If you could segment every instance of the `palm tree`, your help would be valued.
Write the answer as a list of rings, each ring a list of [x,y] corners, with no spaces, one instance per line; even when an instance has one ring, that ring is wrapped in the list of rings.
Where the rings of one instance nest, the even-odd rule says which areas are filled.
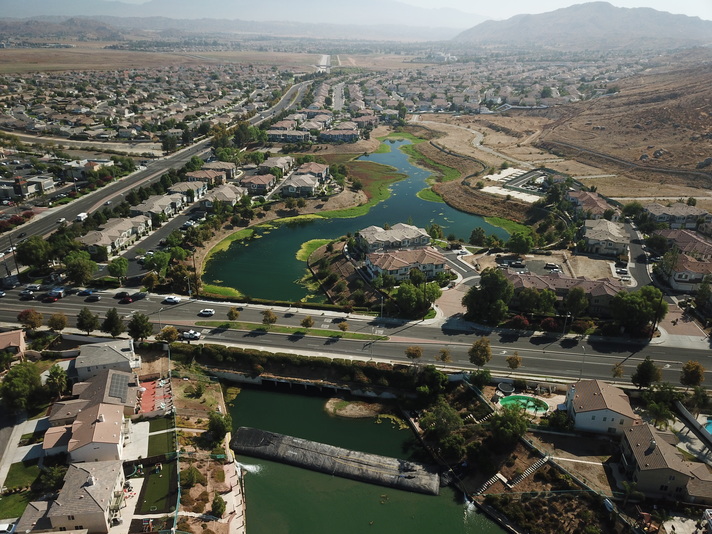
[[[695,417],[699,416],[700,412],[704,409],[709,405],[709,398],[706,390],[701,386],[696,386],[688,398],[687,403],[690,408],[692,413]]]
[[[59,399],[61,398],[62,394],[67,388],[67,376],[65,370],[56,364],[50,368],[46,383],[51,392]]]
[[[637,490],[637,483],[633,482],[623,481],[622,484],[624,491],[624,496],[623,501],[621,507],[623,510],[630,499],[641,500],[645,498],[645,494]]]
[[[663,403],[651,402],[647,405],[647,409],[653,421],[654,426],[664,429],[668,427],[671,421],[674,421],[674,415],[667,405]]]

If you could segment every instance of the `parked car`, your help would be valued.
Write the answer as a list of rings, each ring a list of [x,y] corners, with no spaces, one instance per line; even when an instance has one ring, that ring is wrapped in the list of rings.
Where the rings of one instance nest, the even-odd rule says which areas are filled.
[[[19,293],[20,298],[29,300],[34,299],[34,292],[28,289],[25,289]]]
[[[39,291],[41,288],[42,287],[38,284],[28,284],[26,287],[27,290],[32,291]]]
[[[198,315],[203,316],[212,316],[215,314],[215,310],[213,309],[206,309],[208,308],[200,310],[200,311]]]
[[[196,340],[200,339],[201,335],[201,333],[194,330],[190,330],[188,331],[184,331],[182,334],[183,339],[188,340]]]
[[[181,302],[181,297],[175,296],[169,296],[164,299],[165,304],[166,303],[171,304],[177,304]]]
[[[122,299],[130,296],[130,293],[126,291],[122,291],[115,294],[114,298]]]
[[[616,274],[625,275],[629,274],[627,269],[623,268],[619,268],[617,269],[616,270]]]
[[[90,294],[85,300],[85,302],[96,302],[100,300],[101,300],[101,296],[97,294]]]
[[[126,296],[119,301],[120,304],[128,304],[133,302],[133,298],[130,296]]]

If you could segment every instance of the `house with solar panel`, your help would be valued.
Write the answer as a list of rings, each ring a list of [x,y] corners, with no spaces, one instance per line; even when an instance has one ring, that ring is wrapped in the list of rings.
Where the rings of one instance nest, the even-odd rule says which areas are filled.
[[[104,371],[111,369],[132,373],[141,367],[141,357],[135,353],[132,339],[117,339],[109,341],[89,344],[81,347],[79,356],[75,359],[68,372],[69,377],[83,382],[98,375]]]

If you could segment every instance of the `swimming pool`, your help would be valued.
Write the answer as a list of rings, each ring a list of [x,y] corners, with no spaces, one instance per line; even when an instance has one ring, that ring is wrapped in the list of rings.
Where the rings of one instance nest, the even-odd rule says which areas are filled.
[[[704,427],[707,432],[711,434],[712,434],[712,418],[709,418],[708,416],[707,422]]]
[[[547,403],[539,399],[533,397],[520,395],[512,395],[503,398],[499,401],[502,406],[514,405],[515,404],[520,406],[527,411],[535,414],[540,413],[545,413],[548,409]]]

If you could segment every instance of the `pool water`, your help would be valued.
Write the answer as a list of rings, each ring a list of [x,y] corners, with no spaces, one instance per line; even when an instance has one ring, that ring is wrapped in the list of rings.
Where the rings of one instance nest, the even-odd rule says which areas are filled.
[[[705,425],[705,429],[708,433],[712,434],[712,419],[709,419],[708,417],[707,422]]]
[[[541,400],[533,397],[520,395],[511,395],[503,398],[499,401],[502,406],[505,406],[517,404],[529,412],[535,413],[535,414],[539,412],[544,413],[548,410],[548,404]]]

